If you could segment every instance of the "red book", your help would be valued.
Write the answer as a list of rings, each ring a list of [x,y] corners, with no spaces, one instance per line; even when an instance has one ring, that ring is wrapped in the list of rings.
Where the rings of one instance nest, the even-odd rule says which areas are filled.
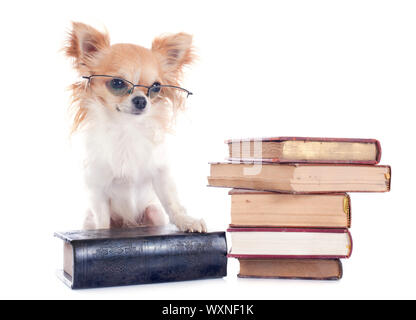
[[[274,163],[333,163],[356,164],[375,164],[379,163],[381,156],[381,147],[379,141],[372,139],[323,138],[299,137],[273,137],[269,138],[255,138],[226,140],[229,147],[229,160],[234,161],[258,161]]]
[[[323,229],[289,228],[231,228],[226,231],[230,232],[232,241],[232,249],[228,256],[241,259],[259,259],[282,258],[321,259],[331,259],[350,258],[353,245],[351,235],[347,229]]]

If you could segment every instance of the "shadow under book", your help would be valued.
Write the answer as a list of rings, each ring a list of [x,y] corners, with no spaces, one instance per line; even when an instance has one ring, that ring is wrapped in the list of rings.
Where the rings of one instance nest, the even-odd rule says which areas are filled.
[[[224,232],[204,233],[206,234],[178,232],[175,227],[142,227],[140,228],[58,232],[54,235],[64,241],[64,257],[63,270],[59,272],[60,278],[70,287],[74,289],[91,288],[128,285],[167,282],[225,277],[227,273],[227,244]]]

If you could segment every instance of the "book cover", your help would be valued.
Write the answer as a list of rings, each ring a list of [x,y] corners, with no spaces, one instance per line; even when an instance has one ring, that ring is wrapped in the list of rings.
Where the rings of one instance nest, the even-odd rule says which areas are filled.
[[[202,233],[186,233],[180,232],[174,227],[142,227],[140,228],[58,232],[54,235],[64,241],[64,267],[60,275],[62,280],[69,286],[74,289],[129,285],[214,278],[226,277],[227,267],[227,246],[224,232]]]
[[[335,138],[293,137],[271,137],[267,138],[232,139],[225,141],[229,148],[229,161],[246,161],[250,160],[274,163],[334,163],[357,164],[378,164],[381,158],[381,146],[379,141],[375,139]],[[261,144],[255,145],[256,142],[261,142]]]

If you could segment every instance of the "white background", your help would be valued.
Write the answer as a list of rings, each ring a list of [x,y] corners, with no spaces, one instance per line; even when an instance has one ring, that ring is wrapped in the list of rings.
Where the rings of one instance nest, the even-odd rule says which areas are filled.
[[[181,1],[9,1],[2,4],[0,19],[1,58],[0,62],[1,216],[0,247],[0,298],[77,298],[180,299],[215,298],[219,299],[336,298],[415,298],[416,278],[415,236],[416,212],[414,184],[416,81],[416,5],[411,1]],[[211,231],[225,230],[229,222],[230,200],[225,189],[207,188],[208,160],[222,160],[227,154],[223,139],[254,136],[310,136],[378,138],[383,146],[382,164],[391,164],[393,173],[392,192],[382,194],[352,194],[354,253],[344,264],[344,278],[338,282],[314,282],[283,280],[237,280],[238,262],[229,260],[229,276],[224,279],[79,291],[71,291],[55,278],[55,272],[60,260],[61,242],[53,237],[53,231],[80,228],[83,216],[83,197],[69,142],[67,113],[69,94],[65,89],[77,77],[60,51],[72,19],[109,29],[112,42],[130,42],[149,47],[153,38],[162,33],[183,31],[194,34],[200,60],[188,73],[184,86],[196,94],[188,100],[188,110],[179,121],[176,135],[171,137],[172,163],[182,199],[191,214],[205,219]]]

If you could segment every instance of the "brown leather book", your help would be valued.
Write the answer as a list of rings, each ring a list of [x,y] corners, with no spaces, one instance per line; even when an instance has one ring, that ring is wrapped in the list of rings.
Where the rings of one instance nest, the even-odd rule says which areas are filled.
[[[209,186],[248,189],[282,192],[285,193],[328,193],[351,192],[386,192],[390,190],[391,172],[390,166],[359,165],[335,164],[279,164],[248,162],[236,163],[226,162],[220,163],[211,163],[211,172],[208,178]]]
[[[272,278],[285,279],[325,280],[338,280],[342,278],[343,271],[341,261],[338,259],[239,259],[240,265],[240,272],[238,277],[243,278],[264,278],[268,279]]]
[[[322,138],[300,137],[273,137],[269,138],[257,138],[226,140],[229,148],[229,160],[237,161],[242,160],[252,160],[275,163],[301,163],[305,162],[310,163],[336,163],[359,164],[376,164],[380,161],[381,155],[381,147],[379,141],[371,139]]]
[[[240,189],[232,189],[229,193],[231,196],[231,227],[294,227],[349,228],[351,225],[351,205],[350,198],[347,193],[333,194],[288,194]]]

